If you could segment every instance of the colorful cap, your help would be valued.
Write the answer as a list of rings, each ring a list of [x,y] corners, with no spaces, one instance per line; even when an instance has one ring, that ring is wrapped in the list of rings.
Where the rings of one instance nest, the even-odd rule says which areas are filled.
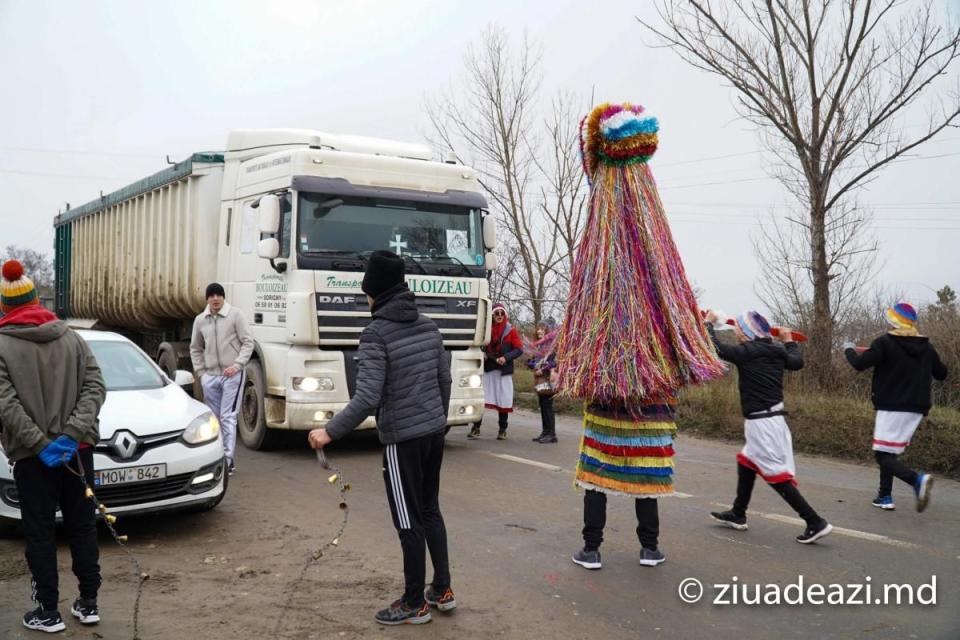
[[[752,340],[760,338],[767,338],[771,337],[770,324],[762,315],[755,311],[747,311],[736,317],[736,324],[739,329],[748,339]]]
[[[900,329],[914,328],[917,321],[917,312],[914,306],[910,303],[901,301],[897,303],[892,307],[886,310],[885,314],[888,323],[895,328]]]
[[[2,281],[0,281],[0,309],[6,314],[18,307],[39,304],[39,297],[34,284],[30,278],[24,275],[23,265],[18,260],[7,260],[2,267]]]
[[[581,122],[581,151],[587,177],[592,176],[599,164],[614,165],[623,165],[647,162],[657,150],[659,124],[655,117],[644,115],[644,107],[630,103],[616,104],[605,103],[598,106]]]

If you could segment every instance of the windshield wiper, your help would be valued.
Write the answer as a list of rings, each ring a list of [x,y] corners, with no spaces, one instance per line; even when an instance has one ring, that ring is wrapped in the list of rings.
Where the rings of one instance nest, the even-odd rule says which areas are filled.
[[[366,260],[369,255],[369,251],[364,252],[352,250],[328,249],[313,249],[300,252],[304,255],[332,255],[357,258],[357,259]]]
[[[439,255],[433,256],[433,259],[446,259],[451,261],[455,263],[461,267],[468,277],[470,277],[473,275],[468,266],[464,262],[457,258],[453,256],[446,254]]]
[[[419,261],[411,255],[407,254],[403,254],[405,255],[401,255],[401,258],[405,260],[409,258],[420,270],[423,275],[429,275],[427,271]]]

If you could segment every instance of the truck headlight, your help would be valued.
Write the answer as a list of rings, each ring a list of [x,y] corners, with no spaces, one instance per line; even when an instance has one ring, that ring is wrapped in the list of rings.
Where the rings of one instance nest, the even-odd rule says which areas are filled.
[[[459,388],[480,388],[482,384],[482,377],[476,374],[466,376],[462,376],[459,381]]]
[[[216,417],[211,413],[205,413],[193,420],[184,431],[183,436],[183,440],[189,444],[196,445],[205,443],[214,440],[219,436],[220,430],[220,424]]]
[[[333,379],[329,377],[293,377],[292,384],[294,390],[307,392],[324,391],[332,391],[336,388]]]

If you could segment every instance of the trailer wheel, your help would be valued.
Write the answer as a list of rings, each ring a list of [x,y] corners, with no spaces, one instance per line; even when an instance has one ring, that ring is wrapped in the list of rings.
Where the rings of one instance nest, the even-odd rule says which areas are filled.
[[[264,404],[265,384],[261,367],[258,361],[252,360],[245,366],[245,380],[242,394],[241,405],[237,423],[240,439],[246,447],[255,450],[267,450],[277,446],[280,434],[267,427]]]

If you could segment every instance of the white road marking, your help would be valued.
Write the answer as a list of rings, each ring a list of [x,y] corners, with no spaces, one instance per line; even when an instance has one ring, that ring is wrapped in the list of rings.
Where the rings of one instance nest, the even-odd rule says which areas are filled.
[[[527,465],[545,469],[552,471],[564,471],[561,467],[541,462],[507,454],[487,452],[491,455],[498,458]]]
[[[676,491],[675,491],[671,497],[674,497],[684,499],[696,497],[694,495],[682,492]]]
[[[900,540],[883,535],[835,526],[834,526],[833,533],[850,537],[866,540],[900,548],[913,549],[921,548],[921,546],[916,544]],[[777,514],[772,514],[754,511],[750,511],[750,515],[758,516],[769,520],[801,526],[805,526],[805,521],[799,518]],[[720,507],[729,507],[725,504],[713,502],[712,505]]]

